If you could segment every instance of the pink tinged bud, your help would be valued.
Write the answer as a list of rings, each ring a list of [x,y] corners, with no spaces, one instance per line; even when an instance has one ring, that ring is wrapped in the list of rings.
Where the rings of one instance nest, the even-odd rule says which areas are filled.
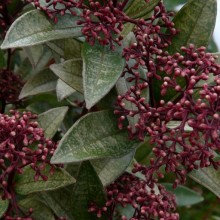
[[[16,135],[16,133],[17,132],[14,131],[10,132],[10,135],[13,137],[17,136]]]

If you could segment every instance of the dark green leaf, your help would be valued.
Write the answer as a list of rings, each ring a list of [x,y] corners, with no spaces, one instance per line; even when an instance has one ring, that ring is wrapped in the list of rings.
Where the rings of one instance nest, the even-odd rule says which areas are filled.
[[[50,69],[62,80],[71,87],[76,90],[82,93],[83,93],[82,76],[82,60],[80,59],[74,59],[58,64],[54,64],[50,66]]]
[[[108,185],[118,178],[126,169],[128,167],[132,160],[134,155],[134,151],[132,151],[132,152],[122,157],[114,159],[106,159],[92,160],[91,162],[99,177],[104,187]]]
[[[69,130],[65,135],[60,142],[58,147],[53,156],[51,160],[52,163],[66,163],[77,162],[90,159],[104,158],[107,157],[111,158],[118,157],[122,156],[132,151],[136,145],[136,141],[129,140],[128,136],[126,131],[122,131],[118,129],[116,116],[110,111],[102,111],[90,113],[79,119]]]
[[[6,63],[5,62],[4,54],[2,50],[0,50],[0,68],[4,67]]]
[[[46,138],[52,138],[55,134],[60,126],[68,110],[68,107],[60,107],[51,109],[50,110],[39,115],[38,120],[40,127],[44,129],[44,133]]]
[[[66,220],[73,220],[74,218],[72,212],[72,205],[71,201],[72,199],[71,197],[72,193],[73,185],[69,185],[71,186],[64,187],[53,191],[40,192],[40,196],[46,205],[52,209],[57,216],[61,217],[61,216],[66,218]]]
[[[215,25],[217,10],[217,4],[216,0],[189,0],[184,6],[176,15],[173,20],[176,29],[181,32],[173,38],[171,46],[167,50],[172,54],[180,51],[181,46],[187,46],[191,43],[198,47],[203,46],[207,46],[214,29]]]
[[[174,194],[175,194],[177,201],[177,205],[180,206],[189,206],[202,202],[204,199],[201,195],[194,191],[186,187],[180,185],[175,189],[173,189],[173,184],[167,183],[162,184],[166,187],[166,189]]]
[[[23,47],[30,46],[43,43],[48,41],[72,37],[77,37],[81,36],[81,27],[76,24],[78,17],[70,14],[66,14],[65,16],[58,15],[58,23],[56,24],[52,21],[46,17],[46,15],[38,10],[33,10],[26,13],[17,19],[11,26],[8,31],[4,41],[1,47],[3,49],[18,47]]]
[[[126,11],[126,14],[130,17],[135,18],[139,18],[144,16],[153,10],[155,6],[159,3],[160,0],[152,0],[147,3],[146,2],[145,0],[134,0],[130,5]]]
[[[120,48],[117,46],[113,52],[109,47],[105,46],[97,45],[92,46],[87,43],[84,43],[82,51],[83,63],[83,81],[84,93],[86,104],[87,109],[90,109],[94,105],[110,91],[117,81],[121,74],[123,70],[124,66],[124,60],[122,57]]]
[[[55,220],[52,210],[46,206],[45,205],[37,196],[31,196],[29,197],[24,199],[20,201],[19,200],[19,205],[22,210],[26,213],[28,214],[29,213],[29,209],[32,208],[33,210],[33,212],[31,216],[33,218],[36,220]]]
[[[206,168],[195,170],[189,173],[189,176],[194,180],[200,184],[204,186],[214,193],[214,194],[220,198],[220,170],[216,170],[212,167],[208,167]]]
[[[9,200],[2,200],[0,197],[0,218],[3,216],[7,209],[9,204]]]
[[[48,47],[49,47],[55,52],[59,55],[67,60],[72,59],[77,59],[81,58],[81,43],[78,41],[74,39],[70,38],[71,39],[64,39],[48,42],[46,43]]]
[[[102,184],[95,171],[93,167],[89,161],[84,161],[81,165],[78,176],[77,181],[75,185],[74,190],[72,197],[73,201],[72,200],[73,208],[73,214],[75,218],[75,219],[86,220],[96,220],[97,218],[95,214],[92,214],[88,212],[89,205],[93,202],[97,204],[100,207],[104,206],[105,202],[105,196]],[[103,217],[99,219],[108,219]]]
[[[21,99],[28,96],[35,95],[43,93],[52,91],[56,89],[57,78],[50,69],[46,69],[36,74],[29,79],[23,87],[19,97]]]
[[[17,175],[15,189],[18,194],[25,195],[35,192],[50,190],[52,190],[72,184],[75,182],[75,179],[62,169],[59,168],[55,168],[55,170],[54,174],[50,174],[50,169],[52,168],[48,165],[47,164],[45,169],[41,172],[48,177],[47,181],[42,180],[40,177],[38,181],[34,181],[35,171],[29,166],[25,167],[22,175]]]

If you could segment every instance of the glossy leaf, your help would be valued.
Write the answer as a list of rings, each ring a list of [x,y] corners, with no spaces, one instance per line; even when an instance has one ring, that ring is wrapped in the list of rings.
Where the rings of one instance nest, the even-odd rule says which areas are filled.
[[[122,156],[132,151],[136,145],[136,142],[128,139],[127,131],[122,131],[118,129],[116,116],[110,111],[101,111],[97,112],[90,113],[80,118],[69,130],[64,136],[60,142],[57,149],[54,154],[51,160],[52,163],[66,163],[77,162],[90,159],[104,158],[107,157],[111,158],[118,157]]]
[[[51,109],[44,113],[40,114],[38,118],[39,126],[44,129],[44,133],[46,138],[52,138],[55,134],[60,126],[68,110],[68,107],[67,107],[63,106],[65,107],[60,107]]]
[[[162,184],[166,187],[166,189],[174,194],[175,194],[178,206],[189,206],[202,202],[204,199],[201,195],[194,191],[184,186],[179,185],[176,189],[173,189],[173,184],[167,183]]]
[[[9,200],[2,200],[0,197],[0,219],[2,217],[7,210],[9,204]]]
[[[192,43],[197,47],[203,46],[207,46],[214,29],[215,25],[217,10],[217,4],[216,0],[191,0],[186,3],[176,15],[173,20],[176,29],[180,31],[172,40],[172,45],[167,50],[172,54],[176,52],[180,51],[181,46],[187,46]]]
[[[159,3],[160,0],[152,0],[147,3],[146,2],[145,0],[134,0],[130,5],[126,11],[126,14],[130,17],[135,18],[139,18],[144,16],[153,10],[155,6]]]
[[[62,80],[72,88],[82,93],[83,93],[82,72],[82,60],[80,59],[72,59],[59,64],[54,64],[50,66],[50,69]]]
[[[207,188],[211,191],[218,197],[220,198],[220,170],[216,170],[212,167],[206,167],[206,168],[195,170],[189,173],[188,175],[194,180],[200,184]]]
[[[3,49],[18,47],[23,47],[30,46],[43,43],[48,41],[72,37],[77,37],[81,36],[81,27],[76,24],[78,17],[67,14],[64,16],[58,15],[58,20],[57,25],[52,21],[46,17],[46,15],[38,10],[32,10],[19,17],[11,26],[8,31],[1,47]]]
[[[122,157],[113,159],[106,159],[92,160],[91,163],[96,171],[104,187],[108,185],[118,178],[126,169],[128,167],[132,160],[134,155],[134,151],[132,151],[132,152]]]
[[[29,79],[24,86],[19,96],[20,99],[24,98],[28,96],[35,95],[43,93],[52,91],[56,89],[57,78],[53,73],[51,70],[47,69],[44,70],[36,74]]]
[[[19,201],[19,204],[20,208],[25,212],[23,213],[28,213],[30,208],[34,209],[33,210],[33,212],[31,216],[33,218],[36,220],[55,220],[54,215],[51,209],[46,206],[45,205],[37,196],[31,196]]]
[[[89,45],[88,43],[84,43],[82,51],[83,63],[83,81],[84,93],[86,104],[87,109],[89,109],[93,106],[110,91],[117,81],[121,74],[123,70],[124,66],[124,60],[122,57],[120,48],[116,47],[114,51],[108,47],[95,44],[94,46]]]
[[[79,172],[72,197],[73,201],[72,200],[73,208],[73,214],[75,219],[86,220],[96,220],[97,218],[96,214],[92,214],[88,212],[89,205],[93,202],[99,206],[100,207],[102,207],[105,203],[105,197],[104,190],[102,184],[93,167],[89,161],[85,161],[81,164]],[[102,217],[103,218],[99,218],[103,220],[105,219],[107,220],[107,216],[106,218]]]
[[[30,166],[25,167],[22,175],[17,175],[15,189],[18,194],[25,195],[35,192],[50,190],[52,190],[72,184],[75,182],[75,179],[62,169],[56,168],[54,174],[50,174],[50,169],[52,168],[48,165],[47,164],[45,169],[41,172],[48,177],[48,181],[45,181],[40,177],[38,181],[34,180],[35,173],[31,167],[30,169]]]
[[[62,101],[65,98],[69,96],[75,92],[77,90],[75,90],[63,81],[60,79],[58,79],[56,88],[56,92],[58,101]]]

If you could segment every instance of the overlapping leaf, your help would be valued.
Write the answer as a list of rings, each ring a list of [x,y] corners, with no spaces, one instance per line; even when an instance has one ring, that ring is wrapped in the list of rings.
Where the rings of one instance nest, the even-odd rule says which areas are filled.
[[[105,197],[104,190],[102,184],[93,167],[89,161],[84,161],[81,165],[77,179],[72,197],[73,199],[72,203],[73,205],[73,214],[75,219],[86,220],[96,220],[97,218],[96,214],[92,214],[88,212],[89,204],[90,206],[92,202],[96,203],[99,207],[102,207],[105,203]],[[101,219],[104,220],[108,218],[103,216]]]
[[[19,17],[11,26],[9,29],[1,47],[3,49],[18,47],[22,47],[31,46],[43,43],[48,41],[72,37],[77,37],[81,36],[81,27],[76,24],[78,17],[70,14],[66,14],[65,16],[58,15],[58,23],[56,24],[52,21],[47,18],[46,15],[38,10],[32,10]]]
[[[83,81],[84,93],[86,104],[87,109],[89,109],[93,106],[110,91],[117,81],[121,74],[123,70],[124,66],[124,60],[122,57],[120,48],[116,47],[114,51],[109,48],[109,47],[96,44],[92,46],[87,43],[84,43],[82,51],[83,63]]]
[[[128,139],[127,132],[119,130],[117,124],[117,119],[114,114],[110,111],[102,111],[90,113],[79,119],[69,130],[64,136],[60,142],[58,147],[53,156],[51,160],[52,163],[66,163],[77,162],[90,159],[104,158],[106,157],[113,158],[122,156],[132,151],[136,145],[136,141]]]
[[[44,129],[44,134],[46,138],[52,138],[57,131],[61,124],[68,110],[68,107],[63,106],[65,107],[60,107],[51,109],[46,112],[43,113],[39,115],[38,119],[40,127]]]
[[[181,46],[188,46],[189,44],[193,44],[197,47],[203,46],[207,46],[214,29],[216,20],[217,8],[217,4],[216,0],[189,0],[184,6],[176,15],[173,20],[176,29],[179,30],[179,34],[178,34],[173,38],[172,43],[168,50],[171,54],[180,51]]]
[[[82,60],[80,59],[72,59],[59,64],[54,64],[50,66],[50,69],[62,80],[72,88],[82,93],[83,93],[82,73]]]
[[[56,168],[54,174],[51,174],[50,171],[51,167],[47,164],[45,169],[41,172],[48,177],[47,181],[42,180],[40,177],[38,181],[34,181],[35,171],[29,166],[25,167],[22,175],[17,175],[15,189],[18,194],[25,195],[35,192],[50,190],[52,190],[72,184],[75,182],[75,179],[62,169]]]
[[[28,96],[54,91],[56,88],[57,78],[50,69],[45,69],[31,77],[26,83],[22,89],[21,94],[20,92],[19,98],[21,99]]]

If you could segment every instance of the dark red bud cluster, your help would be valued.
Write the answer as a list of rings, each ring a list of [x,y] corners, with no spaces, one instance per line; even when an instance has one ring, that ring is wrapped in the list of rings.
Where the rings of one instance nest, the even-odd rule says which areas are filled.
[[[220,144],[219,140],[220,126],[220,66],[215,62],[216,58],[209,53],[205,52],[206,47],[201,47],[197,49],[191,44],[188,48],[184,47],[181,48],[182,54],[178,53],[170,55],[166,52],[157,55],[154,62],[155,66],[155,72],[161,71],[165,76],[160,79],[156,76],[157,80],[161,80],[161,97],[165,96],[168,92],[174,91],[176,95],[173,101],[166,101],[162,99],[157,103],[149,101],[142,95],[145,88],[151,89],[152,82],[147,71],[145,79],[141,78],[139,72],[131,72],[130,77],[134,78],[135,85],[130,88],[126,93],[119,96],[115,113],[121,115],[119,119],[119,127],[122,127],[122,122],[127,117],[132,117],[136,119],[136,123],[134,127],[128,126],[131,138],[137,137],[142,141],[147,134],[151,136],[151,142],[154,146],[153,150],[155,158],[151,160],[151,165],[148,167],[142,167],[140,171],[151,181],[154,174],[158,172],[163,165],[166,171],[175,173],[176,177],[175,186],[179,183],[184,183],[186,178],[186,174],[192,170],[205,167],[212,165],[216,170],[219,166],[220,162],[214,160],[215,150],[220,151]],[[127,75],[130,70],[127,68]],[[127,108],[132,105],[134,108]]]
[[[101,45],[106,45],[110,44],[110,48],[114,49],[114,45],[113,44],[114,42],[120,45],[120,41],[122,40],[122,37],[117,35],[121,35],[120,34],[123,29],[123,24],[128,17],[126,15],[122,10],[123,8],[122,7],[123,3],[119,3],[115,6],[113,2],[114,1],[108,1],[103,5],[99,3],[100,2],[94,0],[90,0],[90,4],[89,8],[85,8],[80,16],[84,19],[83,20],[78,22],[79,25],[83,25],[82,32],[86,37],[87,41],[92,45],[95,43],[96,39],[98,40]]]
[[[153,188],[148,185],[146,181],[136,177],[136,176],[129,174],[124,174],[119,178],[106,188],[107,197],[107,201],[104,207],[100,208],[95,204],[92,204],[89,209],[90,212],[96,212],[99,219],[103,215],[107,215],[108,219],[112,219],[116,213],[119,206],[124,207],[130,205],[133,209],[133,215],[130,219],[126,216],[121,216],[121,220],[141,220],[139,219],[148,220],[154,219],[156,218],[162,220],[179,220],[179,215],[174,212],[176,208],[176,203],[174,195],[166,191],[165,187],[159,184],[154,184]]]
[[[29,166],[33,169],[35,173],[34,180],[37,181],[41,179],[45,181],[49,178],[42,173],[48,163],[51,167],[50,173],[54,173],[54,166],[50,164],[50,158],[53,154],[55,150],[57,145],[50,140],[45,138],[44,135],[43,129],[39,128],[37,120],[37,115],[33,114],[30,112],[23,112],[22,114],[14,110],[10,110],[11,115],[0,114],[0,187],[2,191],[1,198],[10,200],[10,209],[7,213],[13,212],[19,209],[19,208],[16,202],[16,198],[14,188],[14,176],[22,174],[25,167]]]
[[[5,102],[6,104],[11,103],[9,104],[13,104],[19,101],[18,97],[22,88],[24,84],[22,81],[20,76],[18,75],[17,75],[11,71],[5,69],[1,69],[0,72],[0,100]]]
[[[69,13],[76,17],[76,13],[75,9],[76,7],[80,7],[82,5],[82,1],[71,0],[65,1],[67,0],[45,0],[45,2],[44,4],[40,4],[43,3],[39,0],[26,0],[26,2],[31,3],[33,3],[35,7],[45,12],[49,18],[54,19],[55,22],[59,21],[58,20],[57,16],[58,14],[63,15],[67,14],[65,13]]]

